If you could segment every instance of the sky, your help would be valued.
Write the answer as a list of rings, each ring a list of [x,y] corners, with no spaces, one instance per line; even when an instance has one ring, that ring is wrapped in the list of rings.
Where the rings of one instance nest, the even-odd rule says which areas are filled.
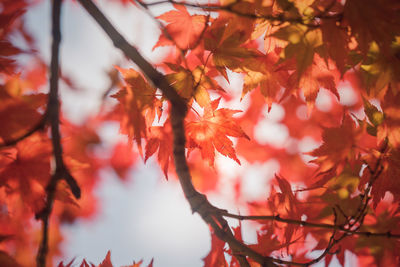
[[[66,241],[62,244],[64,253],[63,260],[68,261],[75,257],[78,263],[84,258],[96,264],[103,260],[108,250],[111,250],[111,258],[115,266],[128,265],[143,258],[145,265],[154,257],[154,266],[171,267],[203,267],[202,259],[207,255],[210,248],[210,235],[208,227],[197,214],[192,214],[179,185],[175,180],[166,181],[156,163],[151,158],[145,166],[140,161],[130,173],[131,178],[125,182],[121,182],[110,169],[102,172],[100,185],[95,191],[101,202],[99,213],[91,220],[79,220],[75,224],[62,227]],[[123,63],[125,67],[134,65],[127,65],[121,54],[80,5],[74,1],[64,1],[62,13],[62,30],[61,61],[63,72],[75,80],[81,90],[74,91],[62,86],[60,90],[63,103],[63,113],[75,123],[82,123],[86,117],[98,111],[101,97],[109,85],[105,74],[113,64]],[[279,164],[274,160],[248,167],[245,162],[240,167],[231,160],[220,156],[216,159],[220,173],[224,174],[220,181],[218,194],[212,194],[208,197],[212,202],[236,212],[238,207],[229,206],[232,195],[232,187],[227,186],[231,180],[239,175],[244,176],[242,192],[245,198],[250,201],[268,194],[267,185],[275,172],[279,171]],[[122,7],[109,1],[98,0],[99,6],[131,44],[137,47],[142,54],[151,62],[155,62],[166,50],[162,48],[151,51],[157,41],[159,30],[154,22],[148,16],[129,5]],[[30,10],[27,14],[28,29],[36,36],[39,43],[39,51],[46,60],[50,59],[50,1],[42,1],[41,4]],[[279,122],[284,116],[282,108],[275,104],[271,111],[255,130],[255,137],[260,143],[281,144],[288,142],[287,130]],[[110,126],[99,133],[102,137],[112,143],[119,141],[118,128]],[[257,238],[253,227],[244,223],[244,239],[251,243]],[[241,90],[241,78],[231,73],[231,87]],[[304,140],[304,151],[319,145],[310,140]],[[154,9],[156,16],[166,11],[167,6]],[[323,92],[316,106],[325,107]],[[235,103],[235,110],[246,106],[246,101]],[[341,90],[341,94],[346,94],[346,90]],[[332,262],[331,267],[338,263]]]

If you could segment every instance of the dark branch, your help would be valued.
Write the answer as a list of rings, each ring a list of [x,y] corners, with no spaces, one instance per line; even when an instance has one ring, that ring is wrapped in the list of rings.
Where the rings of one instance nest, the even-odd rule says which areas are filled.
[[[222,210],[222,215],[225,217],[234,218],[240,220],[254,220],[254,221],[258,220],[262,221],[263,220],[276,221],[288,224],[292,224],[307,227],[320,228],[329,229],[333,229],[353,235],[357,235],[371,237],[381,237],[400,238],[400,234],[390,234],[389,236],[387,232],[381,233],[377,233],[366,231],[356,231],[344,228],[344,226],[340,225],[320,223],[316,223],[310,222],[303,220],[296,220],[288,218],[282,218],[278,215],[248,215],[250,216],[233,214]]]
[[[51,214],[56,192],[56,188],[57,184],[60,179],[65,179],[69,186],[73,194],[76,198],[80,198],[80,189],[74,178],[72,177],[64,163],[62,156],[62,151],[61,138],[59,128],[59,106],[58,91],[59,69],[59,48],[61,40],[60,21],[60,17],[62,0],[53,0],[52,11],[52,39],[50,73],[50,89],[47,107],[45,115],[46,120],[50,123],[51,131],[51,138],[55,163],[55,171],[51,178],[47,187],[46,188],[46,195],[47,197],[45,206],[42,211],[36,214],[36,218],[42,221],[42,238],[37,256],[36,261],[38,267],[46,267],[46,259],[48,252],[48,242],[49,220]]]
[[[205,196],[201,194],[194,188],[185,155],[185,141],[184,121],[187,111],[187,104],[177,93],[161,73],[156,70],[148,61],[143,58],[136,48],[130,45],[112,25],[104,15],[91,0],[80,0],[79,1],[87,11],[91,15],[107,34],[113,42],[115,46],[124,52],[124,54],[136,64],[153,84],[154,86],[159,88],[171,103],[171,121],[173,130],[174,140],[173,151],[176,170],[185,196],[191,206],[193,212],[198,212],[201,216],[213,229],[219,238],[228,243],[232,250],[234,255],[242,254],[244,256],[239,259],[242,265],[248,267],[247,261],[243,260],[246,255],[252,258],[264,266],[274,266],[270,257],[265,257],[253,250],[234,238],[232,231],[224,218],[218,213],[216,208],[209,203]]]

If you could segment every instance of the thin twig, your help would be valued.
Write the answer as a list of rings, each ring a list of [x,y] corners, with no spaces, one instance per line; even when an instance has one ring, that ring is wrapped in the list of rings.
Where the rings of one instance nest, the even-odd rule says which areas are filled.
[[[282,218],[278,215],[241,215],[230,213],[225,211],[221,211],[222,216],[236,219],[241,220],[246,220],[261,221],[263,220],[276,221],[288,224],[292,224],[307,227],[329,229],[333,229],[350,234],[355,235],[371,237],[381,237],[400,238],[400,234],[388,234],[387,232],[381,233],[377,233],[366,231],[356,231],[344,228],[344,226],[340,225],[321,223],[315,223],[303,220],[296,220],[288,218]]]
[[[305,266],[309,266],[318,262],[324,258],[330,251],[335,244],[340,241],[335,239],[335,236],[337,229],[334,229],[328,242],[328,244],[324,251],[321,254],[321,255],[314,259],[306,263],[305,262]],[[337,214],[335,209],[333,209],[334,219],[334,223],[336,226],[337,222]]]

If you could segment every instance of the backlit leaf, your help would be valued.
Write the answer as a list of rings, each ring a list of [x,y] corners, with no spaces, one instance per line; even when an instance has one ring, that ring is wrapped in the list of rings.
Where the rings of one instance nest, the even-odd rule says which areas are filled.
[[[188,144],[189,150],[196,148],[200,149],[203,159],[207,161],[210,166],[214,166],[215,149],[223,155],[231,158],[240,164],[240,162],[236,155],[232,141],[226,136],[248,138],[248,137],[234,120],[232,116],[241,111],[226,109],[217,109],[220,99],[218,99],[211,102],[204,110],[204,115],[197,121],[193,121],[187,122],[186,126],[188,138]]]

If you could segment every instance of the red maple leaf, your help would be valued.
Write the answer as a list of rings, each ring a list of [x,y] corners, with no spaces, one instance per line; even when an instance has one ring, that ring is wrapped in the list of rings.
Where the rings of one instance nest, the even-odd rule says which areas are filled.
[[[150,157],[158,150],[158,156],[157,158],[159,163],[163,169],[165,177],[168,179],[168,169],[171,157],[172,157],[172,129],[169,120],[164,123],[164,126],[153,126],[149,128],[148,140],[145,149],[146,150],[145,157],[145,162]]]
[[[136,158],[136,154],[132,151],[132,146],[129,146],[131,145],[125,143],[119,142],[119,143],[115,145],[112,155],[110,159],[110,164],[111,166],[122,180],[126,180],[127,178],[128,172],[132,166]]]
[[[19,193],[21,196],[24,203],[30,207],[33,212],[38,212],[44,206],[44,192],[50,177],[50,160],[52,152],[51,144],[47,138],[37,134],[35,134],[18,143],[15,148],[7,149],[0,152],[0,164],[0,186],[7,186],[9,193]]]
[[[336,84],[339,74],[336,70],[330,67],[322,58],[315,54],[313,58],[312,64],[305,69],[303,73],[299,76],[300,73],[296,71],[292,73],[291,77],[289,79],[289,90],[285,91],[285,95],[287,95],[291,92],[298,89],[302,91],[305,97],[307,103],[310,108],[312,108],[317,97],[319,91],[321,87],[326,89],[330,91],[339,99],[339,95],[337,91]]]
[[[374,153],[369,154],[365,159],[371,169],[375,167],[379,163],[382,167],[381,173],[378,177],[374,177],[375,173],[368,170],[364,170],[362,178],[360,182],[360,188],[368,182],[370,182],[372,178],[377,179],[373,183],[371,192],[373,199],[374,207],[376,207],[380,201],[384,198],[386,192],[391,192],[395,200],[396,201],[400,200],[400,182],[397,178],[400,174],[400,151],[397,149],[389,149],[389,151],[382,153],[375,150]]]
[[[204,267],[227,267],[228,265],[225,259],[224,252],[224,250],[225,242],[220,240],[219,238],[214,235],[216,234],[212,234],[211,237],[211,248],[209,254],[204,258],[203,259],[204,263]]]
[[[319,171],[324,172],[337,167],[337,173],[340,173],[346,163],[356,158],[359,152],[354,148],[363,131],[362,127],[356,128],[355,123],[347,114],[343,120],[343,121],[340,127],[324,128],[322,138],[324,143],[318,148],[309,153],[310,155],[319,157],[311,162],[319,164]]]
[[[200,120],[196,121],[191,121],[187,123],[186,128],[188,139],[187,145],[189,148],[189,152],[195,148],[200,148],[202,157],[208,162],[210,166],[214,165],[215,154],[214,149],[215,149],[223,155],[227,156],[240,164],[240,162],[236,155],[236,154],[232,141],[227,136],[249,138],[235,121],[232,116],[241,111],[222,108],[223,109],[217,109],[220,101],[220,98],[211,102],[204,110],[204,114]]]
[[[156,18],[163,20],[169,24],[165,28],[167,32],[170,37],[165,34],[160,35],[159,39],[153,49],[160,46],[177,45],[181,49],[185,50],[194,48],[198,42],[198,39],[206,26],[207,20],[206,16],[202,15],[191,15],[187,12],[186,8],[182,5],[173,5],[178,10],[174,10],[164,13]]]
[[[106,256],[104,260],[102,262],[98,267],[113,267],[111,260],[111,253],[112,252],[108,251]]]

